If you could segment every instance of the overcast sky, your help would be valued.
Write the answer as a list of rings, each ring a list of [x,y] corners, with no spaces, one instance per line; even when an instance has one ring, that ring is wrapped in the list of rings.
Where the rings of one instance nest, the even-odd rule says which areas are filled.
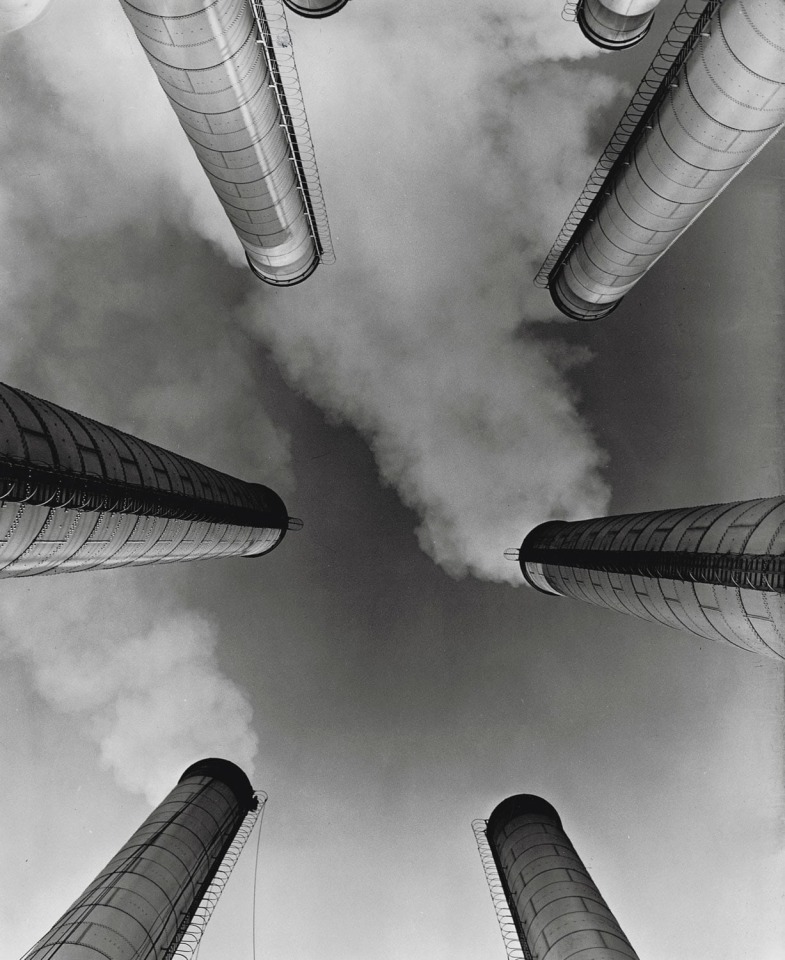
[[[630,52],[599,56],[559,14],[559,0],[434,1],[416,8],[383,0],[354,0],[332,20],[290,23],[339,260],[294,290],[272,290],[254,279],[116,0],[53,0],[39,21],[0,39],[0,279],[4,308],[0,379],[236,475],[273,486],[305,525],[269,557],[6,581],[0,586],[0,756],[4,764],[0,956],[15,960],[44,933],[193,761],[212,754],[234,759],[270,797],[261,839],[257,910],[257,960],[503,960],[504,952],[470,826],[509,794],[531,791],[550,801],[642,960],[780,960],[785,942],[785,852],[782,742],[783,670],[779,664],[603,610],[529,592],[502,552],[547,517],[683,506],[782,493],[783,140],[775,140],[608,319],[592,324],[563,323],[531,279],[678,6],[664,0],[648,39]],[[200,960],[251,959],[253,848],[241,861],[205,937]]]

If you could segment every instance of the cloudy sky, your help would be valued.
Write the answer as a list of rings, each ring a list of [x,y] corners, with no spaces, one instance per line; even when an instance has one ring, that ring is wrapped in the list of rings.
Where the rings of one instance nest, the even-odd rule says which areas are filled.
[[[256,282],[116,0],[53,0],[39,20],[0,39],[0,281],[4,306],[0,379],[224,470],[274,486],[305,525],[268,558],[5,581],[0,589],[0,751],[4,767],[0,955],[16,960],[54,921],[193,760],[212,754],[237,760],[270,795],[261,841],[256,914],[258,960],[503,960],[504,953],[469,823],[513,792],[536,792],[550,801],[643,960],[780,960],[785,939],[785,853],[782,742],[783,669],[777,664],[605,611],[530,593],[502,554],[542,519],[743,499],[782,493],[783,140],[775,140],[608,319],[592,325],[563,323],[531,279],[678,5],[665,0],[649,38],[632,52],[600,57],[559,14],[559,0],[491,0],[462,6],[440,0],[416,8],[383,0],[354,0],[332,20],[291,24],[339,262],[293,290],[273,290]],[[252,854],[242,860],[205,937],[201,960],[252,957]]]

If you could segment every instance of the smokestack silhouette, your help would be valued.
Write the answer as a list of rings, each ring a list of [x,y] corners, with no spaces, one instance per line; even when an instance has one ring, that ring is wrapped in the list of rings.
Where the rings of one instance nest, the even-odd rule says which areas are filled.
[[[274,491],[262,485],[242,481],[0,383],[0,578],[226,556],[259,556],[272,550],[299,521],[290,521],[284,503]]]
[[[320,18],[330,16],[339,11],[345,6],[348,0],[283,0],[286,7],[301,16],[311,18]]]
[[[193,950],[257,816],[260,804],[243,770],[227,760],[212,758],[193,764],[183,774],[178,783],[44,937],[25,956],[22,960],[84,960],[91,957],[106,957],[115,960],[169,960],[181,942]],[[206,891],[210,890],[209,907],[203,903]]]
[[[275,31],[271,29],[262,0],[170,0],[163,14],[158,0],[121,0],[124,10],[246,252],[248,263],[257,278],[277,286],[290,286],[306,279],[317,267],[330,233],[325,220],[317,224],[317,212],[321,199],[307,124],[299,98],[296,110],[279,61],[291,44],[282,7]]]
[[[638,43],[648,33],[654,18],[654,9],[661,0],[579,0],[576,11],[576,19],[584,35],[597,46],[606,49],[615,50],[628,48]]]
[[[594,320],[608,315],[628,292],[785,123],[785,5],[764,0],[729,0],[708,5],[698,18],[682,12],[639,89],[537,278],[541,283],[545,274],[553,301],[563,313],[575,320]],[[693,29],[676,55],[673,51],[681,36],[681,26],[690,23]],[[649,87],[661,80],[646,109]]]
[[[562,827],[560,819],[554,808],[540,797],[523,794],[506,798],[495,808],[487,822],[475,821],[475,834],[510,957],[520,956],[513,939],[518,939],[525,960],[623,960],[637,960],[637,955],[601,895]],[[514,931],[509,930],[508,910]]]
[[[518,556],[522,573],[529,584],[544,593],[581,599],[770,657],[785,659],[785,497],[606,517],[574,522],[550,521],[537,526],[525,537]]]

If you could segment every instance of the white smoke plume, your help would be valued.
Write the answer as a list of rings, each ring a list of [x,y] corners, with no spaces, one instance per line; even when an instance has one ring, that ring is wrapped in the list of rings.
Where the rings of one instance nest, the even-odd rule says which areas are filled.
[[[576,56],[588,47],[574,24],[564,24],[551,4],[494,3],[454,13],[453,4],[436,2],[408,22],[394,6],[373,5],[340,30],[341,47],[351,51],[352,73],[343,72],[298,47],[306,92],[320,90],[317,143],[338,249],[338,266],[319,270],[312,281],[278,296],[251,295],[242,321],[268,344],[294,384],[339,418],[354,424],[370,441],[382,475],[423,518],[417,534],[424,549],[449,572],[519,583],[519,570],[502,557],[534,525],[555,516],[570,519],[600,514],[607,509],[608,492],[600,473],[605,458],[581,417],[568,378],[569,367],[591,359],[587,351],[571,349],[526,321],[557,318],[548,296],[532,287],[532,278],[594,162],[597,146],[591,143],[592,120],[620,96],[619,84],[584,67],[547,62],[549,58]]]
[[[234,233],[178,123],[118,0],[96,3],[91,0],[51,0],[44,16],[5,41],[8,50],[17,45],[29,58],[31,83],[41,80],[55,93],[62,129],[70,138],[59,158],[44,150],[30,158],[29,176],[37,179],[38,204],[59,217],[58,233],[70,237],[89,235],[127,221],[148,222],[163,219],[192,226],[198,233],[219,246],[234,264],[246,264]],[[24,121],[34,125],[37,117],[28,115]],[[7,102],[6,109],[13,111],[15,105]]]
[[[244,343],[234,342],[223,317],[245,275],[224,266],[217,277],[215,254],[196,232],[237,243],[157,84],[118,4],[56,0],[40,20],[2,40],[3,99],[0,103],[0,148],[4,158],[0,195],[0,291],[4,304],[0,379],[245,479],[268,483],[286,495],[291,485],[288,437],[260,409],[254,371],[243,355]],[[53,709],[75,715],[120,785],[158,802],[186,763],[213,754],[236,760],[252,777],[257,744],[250,704],[238,686],[225,675],[216,656],[217,628],[146,571],[129,570],[3,581],[0,591],[0,655],[27,662],[34,687]],[[215,223],[211,231],[198,229],[202,221]]]
[[[557,318],[546,296],[531,287],[531,277],[591,167],[598,145],[591,142],[592,120],[620,96],[619,84],[593,70],[563,62],[596,54],[574,25],[562,21],[551,0],[523,5],[514,0],[467,6],[457,14],[453,3],[437,0],[408,17],[398,5],[364,0],[339,13],[328,56],[314,29],[297,31],[297,51],[339,253],[339,266],[322,269],[303,287],[276,294],[260,288],[240,314],[243,325],[270,347],[296,387],[365,434],[377,457],[381,474],[423,518],[418,534],[423,547],[449,571],[518,583],[519,573],[501,555],[533,525],[552,516],[574,518],[604,511],[609,494],[599,472],[605,459],[582,418],[568,379],[569,367],[590,359],[525,321]],[[196,229],[240,263],[240,248],[118,5],[59,0],[26,35],[32,61],[57,93],[62,121],[82,150],[92,149],[105,170],[103,181],[83,182],[78,220],[51,217],[66,240],[125,222],[176,222]],[[65,163],[34,184],[53,213],[73,191],[74,163]]]
[[[205,756],[216,755],[234,760],[252,777],[257,741],[251,725],[252,708],[241,690],[220,671],[215,652],[217,639],[213,626],[202,617],[179,607],[147,578],[141,586],[134,571],[123,570],[123,592],[107,592],[106,573],[53,576],[34,584],[20,580],[4,581],[0,593],[0,658],[15,657],[27,662],[37,690],[54,709],[79,718],[86,737],[98,744],[102,764],[112,772],[121,787],[144,794],[154,804],[171,788],[172,773]],[[31,593],[39,600],[31,614]]]

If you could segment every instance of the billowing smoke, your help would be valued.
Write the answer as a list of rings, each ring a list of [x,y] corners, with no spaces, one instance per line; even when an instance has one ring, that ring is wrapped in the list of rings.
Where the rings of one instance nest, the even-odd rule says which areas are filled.
[[[547,0],[523,5],[514,0],[462,7],[439,0],[408,16],[396,5],[366,0],[348,7],[333,21],[329,54],[312,24],[297,30],[296,46],[339,255],[338,266],[321,270],[303,287],[279,293],[256,287],[236,317],[274,353],[292,382],[334,415],[353,424],[366,436],[376,455],[381,474],[421,516],[420,543],[447,571],[518,582],[517,570],[501,554],[532,525],[554,516],[573,518],[604,511],[609,495],[600,474],[604,457],[578,410],[568,368],[591,359],[587,352],[566,347],[554,332],[529,322],[556,318],[548,297],[531,287],[531,278],[592,165],[598,144],[589,142],[593,118],[621,95],[617,83],[573,61],[597,53]],[[127,223],[188,225],[241,262],[240,249],[117,3],[96,5],[90,0],[61,0],[26,35],[28,56],[58,95],[59,119],[73,140],[73,154],[54,167],[46,151],[31,158],[40,175],[31,184],[60,237],[69,241]],[[101,176],[89,178],[84,173],[85,151],[92,151]]]
[[[5,97],[2,108],[9,125],[2,135],[10,140],[23,128],[31,141],[37,134],[41,150],[27,152],[28,178],[37,180],[36,208],[52,215],[54,229],[63,237],[94,235],[113,226],[129,222],[152,223],[166,221],[189,226],[217,245],[237,265],[246,263],[232,230],[189,145],[118,1],[95,3],[91,0],[52,0],[46,15],[26,29],[4,40],[4,56],[18,54],[27,60],[29,90],[21,102],[14,103]],[[38,93],[37,107],[50,106],[53,95],[56,99],[58,138],[48,137],[38,112],[29,113],[36,81],[45,88]]]
[[[355,425],[370,441],[382,475],[423,518],[418,534],[422,547],[449,572],[519,582],[519,571],[502,556],[530,527],[552,517],[575,518],[604,512],[609,494],[599,472],[605,459],[582,418],[568,380],[568,368],[591,359],[586,351],[570,349],[532,320],[555,319],[548,296],[532,287],[532,278],[592,165],[597,145],[590,146],[592,119],[620,95],[617,83],[577,65],[544,62],[546,57],[569,56],[587,47],[575,25],[563,24],[550,2],[541,4],[499,3],[455,12],[452,3],[430,4],[410,22],[394,7],[368,11],[341,26],[339,43],[351,55],[352,71],[345,74],[298,47],[306,91],[322,90],[315,134],[340,261],[316,273],[314,280],[272,300],[262,292],[248,298],[243,322],[269,345],[295,385],[337,416]]]
[[[248,480],[266,482],[285,495],[291,491],[288,437],[260,408],[255,372],[224,319],[251,280],[216,257],[213,243],[236,241],[165,100],[117,3],[73,3],[57,0],[41,20],[1,41],[4,94],[0,107],[0,145],[4,159],[0,203],[0,291],[4,304],[0,379]],[[75,715],[120,784],[157,802],[186,763],[213,754],[232,758],[251,774],[256,742],[249,701],[222,670],[216,653],[217,629],[178,595],[169,577],[166,590],[149,571],[125,571],[3,581],[0,590],[0,655],[26,661],[35,687],[54,709]],[[213,232],[199,228],[212,219]]]
[[[80,718],[85,736],[98,743],[102,764],[111,770],[120,786],[144,794],[154,804],[170,789],[173,772],[204,756],[219,755],[236,761],[252,776],[257,743],[251,724],[252,707],[238,687],[221,673],[215,657],[216,637],[214,627],[204,618],[180,608],[147,577],[142,590],[134,570],[117,572],[123,579],[123,591],[106,591],[108,573],[65,575],[48,578],[44,581],[5,580],[0,591],[0,657],[22,658],[29,666],[37,690],[53,708]],[[36,597],[35,614],[31,615],[31,593]]]

